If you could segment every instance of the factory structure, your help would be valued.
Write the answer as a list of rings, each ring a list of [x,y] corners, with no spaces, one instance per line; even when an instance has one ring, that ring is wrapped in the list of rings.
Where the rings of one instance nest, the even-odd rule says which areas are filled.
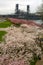
[[[40,20],[41,18],[41,16],[37,14],[29,13],[30,9],[30,7],[31,6],[27,5],[27,11],[25,12],[20,10],[19,8],[19,4],[16,4],[15,13],[14,14],[6,15],[0,15],[0,17],[7,17],[14,18],[21,19],[34,20]]]

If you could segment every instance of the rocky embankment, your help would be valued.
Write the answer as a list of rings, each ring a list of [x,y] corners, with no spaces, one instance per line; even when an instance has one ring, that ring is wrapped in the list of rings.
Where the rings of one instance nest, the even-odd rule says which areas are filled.
[[[41,56],[42,55],[41,46],[40,48],[37,42],[36,44],[36,39],[39,33],[43,33],[43,29],[39,27],[35,26],[27,25],[28,24],[23,24],[19,27],[12,26],[4,29],[6,30],[4,31],[7,31],[7,33],[4,37],[4,42],[1,42],[0,45],[0,65],[30,65],[30,61],[33,60],[34,53],[36,56],[40,55]],[[0,30],[1,30],[1,29],[0,28]]]

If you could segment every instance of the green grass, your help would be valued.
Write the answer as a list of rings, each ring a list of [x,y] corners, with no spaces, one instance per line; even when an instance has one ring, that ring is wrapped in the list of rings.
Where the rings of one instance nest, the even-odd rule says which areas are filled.
[[[4,40],[3,37],[7,32],[5,31],[0,31],[0,41],[3,41]]]
[[[1,22],[0,24],[0,28],[5,28],[11,26],[13,24],[8,20],[4,21],[6,22]]]
[[[39,59],[38,56],[34,55],[33,58],[34,59],[30,61],[30,65],[36,65],[36,63]]]

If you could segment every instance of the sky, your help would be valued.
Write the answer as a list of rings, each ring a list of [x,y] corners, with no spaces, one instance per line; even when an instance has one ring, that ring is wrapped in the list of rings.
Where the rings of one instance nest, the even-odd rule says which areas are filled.
[[[42,2],[42,0],[0,0],[0,14],[8,14],[16,12],[15,11],[15,5],[18,4],[19,4],[19,9],[24,10],[22,11],[26,11],[26,5],[30,5],[30,12],[32,13],[36,12],[37,8]]]

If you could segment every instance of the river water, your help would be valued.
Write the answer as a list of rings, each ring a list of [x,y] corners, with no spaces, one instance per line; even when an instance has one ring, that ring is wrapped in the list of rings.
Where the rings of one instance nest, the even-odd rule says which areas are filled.
[[[36,23],[41,24],[43,23],[43,21],[41,20],[34,20]]]

